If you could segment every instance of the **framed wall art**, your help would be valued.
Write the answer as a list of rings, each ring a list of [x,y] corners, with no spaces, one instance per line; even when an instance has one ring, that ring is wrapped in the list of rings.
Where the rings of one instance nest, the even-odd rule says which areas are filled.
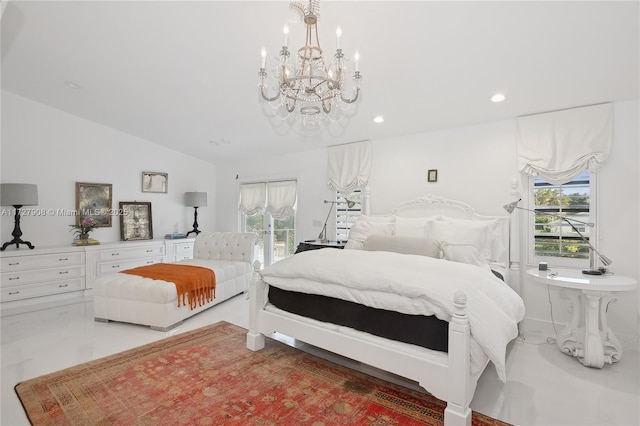
[[[163,193],[167,193],[168,189],[168,174],[159,172],[142,172],[142,192]]]
[[[112,184],[76,182],[76,224],[80,224],[85,218],[90,217],[95,221],[97,227],[112,227]]]
[[[122,241],[153,239],[151,202],[134,202],[119,202],[121,238]]]
[[[428,182],[437,182],[438,174],[438,170],[436,169],[429,169],[428,172],[427,178]]]

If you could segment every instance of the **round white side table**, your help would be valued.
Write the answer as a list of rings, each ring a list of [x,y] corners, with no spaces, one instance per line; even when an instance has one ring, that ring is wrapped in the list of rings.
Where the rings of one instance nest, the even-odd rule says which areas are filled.
[[[605,362],[611,364],[620,360],[622,355],[622,347],[607,324],[606,310],[610,302],[615,301],[615,293],[635,290],[638,282],[633,278],[615,274],[605,275],[585,275],[579,269],[561,268],[553,268],[546,271],[541,271],[534,269],[527,270],[527,274],[533,277],[537,282],[562,288],[561,294],[573,303],[573,315],[571,321],[558,335],[556,341],[557,345],[561,351],[578,359],[583,365],[596,368],[602,368]]]

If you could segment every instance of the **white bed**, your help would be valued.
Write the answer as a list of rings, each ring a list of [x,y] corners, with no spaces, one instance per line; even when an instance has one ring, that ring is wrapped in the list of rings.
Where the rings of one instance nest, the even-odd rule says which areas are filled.
[[[445,425],[471,425],[470,405],[478,379],[490,360],[494,363],[501,379],[505,378],[506,345],[517,336],[517,323],[525,316],[522,300],[508,285],[509,245],[509,217],[482,216],[465,203],[434,196],[426,196],[399,204],[387,216],[366,216],[353,227],[345,251],[325,249],[301,253],[277,263],[260,272],[257,267],[250,289],[250,318],[247,347],[255,351],[263,348],[265,335],[278,332],[318,347],[415,381],[434,396],[447,402]],[[320,295],[410,315],[434,316],[448,323],[448,351],[444,352],[380,337],[351,328],[309,318],[277,308],[268,300],[269,286],[288,291]],[[431,245],[435,240],[441,250],[437,256],[432,248],[423,250],[426,241]],[[490,270],[498,271],[505,280],[498,279]]]

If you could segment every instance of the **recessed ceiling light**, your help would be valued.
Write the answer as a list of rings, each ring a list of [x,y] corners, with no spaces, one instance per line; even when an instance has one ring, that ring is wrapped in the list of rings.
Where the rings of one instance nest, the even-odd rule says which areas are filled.
[[[77,84],[71,81],[65,81],[65,83],[69,88],[76,89],[80,89],[80,85]]]
[[[500,93],[496,93],[491,97],[491,101],[495,103],[503,102],[506,98],[506,97],[504,94]]]
[[[384,122],[384,117],[379,115],[380,116],[375,116],[373,119],[374,122],[379,124],[383,122]]]

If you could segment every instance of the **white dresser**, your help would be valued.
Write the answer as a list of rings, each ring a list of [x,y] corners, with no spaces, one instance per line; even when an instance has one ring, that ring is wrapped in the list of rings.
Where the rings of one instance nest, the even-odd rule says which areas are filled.
[[[0,301],[4,307],[11,302],[15,305],[20,305],[19,301],[46,296],[59,295],[76,292],[83,292],[85,288],[86,255],[82,248],[66,247],[60,248],[21,250],[3,252],[0,261],[1,268],[0,281]]]
[[[98,245],[78,247],[66,246],[43,248],[10,250],[0,252],[0,315],[4,316],[16,312],[27,311],[45,303],[52,303],[72,298],[83,298],[92,294],[93,283],[98,276],[141,266],[163,262],[170,262],[193,258],[194,238],[167,240],[163,239],[104,243]]]
[[[188,259],[193,259],[194,247],[195,241],[195,237],[189,238],[169,240],[165,240],[166,246],[167,261],[171,262],[183,260]]]
[[[110,243],[86,247],[87,259],[87,273],[86,288],[90,290],[93,286],[93,281],[98,277],[105,274],[113,273],[128,269],[167,261],[165,240],[146,240],[142,241],[134,241]]]

